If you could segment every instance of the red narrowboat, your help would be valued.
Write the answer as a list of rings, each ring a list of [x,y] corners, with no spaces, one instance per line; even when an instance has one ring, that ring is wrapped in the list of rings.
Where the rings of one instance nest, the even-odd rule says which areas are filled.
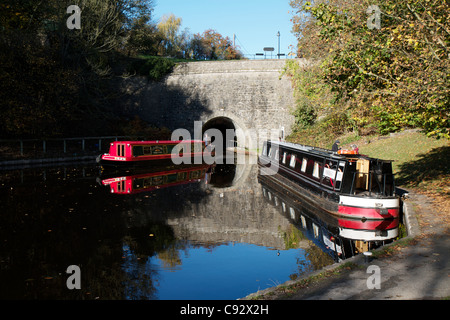
[[[182,141],[116,141],[110,144],[109,152],[97,157],[97,163],[103,166],[113,166],[117,167],[153,164],[170,163],[180,164],[183,160],[184,164],[200,163],[204,153],[207,152],[204,141],[198,140],[184,140]],[[178,160],[180,163],[175,163],[174,160]]]

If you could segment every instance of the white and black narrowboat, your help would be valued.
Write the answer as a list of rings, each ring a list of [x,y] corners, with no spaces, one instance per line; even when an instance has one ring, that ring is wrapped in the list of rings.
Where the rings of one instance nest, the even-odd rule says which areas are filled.
[[[368,220],[372,219],[379,220],[399,218],[399,198],[395,193],[394,175],[392,169],[392,161],[373,158],[360,154],[356,151],[340,150],[336,152],[320,148],[291,143],[274,141],[266,141],[263,145],[262,153],[258,160],[261,175],[270,175],[286,188],[332,214],[358,219]]]

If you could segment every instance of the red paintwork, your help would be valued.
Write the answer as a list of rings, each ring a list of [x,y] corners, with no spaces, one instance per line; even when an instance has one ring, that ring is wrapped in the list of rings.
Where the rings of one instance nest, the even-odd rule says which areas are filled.
[[[203,151],[205,147],[205,143],[200,140],[194,140],[174,141],[162,140],[160,141],[116,141],[111,143],[109,153],[103,154],[101,157],[102,160],[110,161],[125,162],[133,162],[155,160],[160,160],[171,159],[172,155],[173,154],[152,155],[132,156],[132,150],[133,146],[153,146],[158,145],[162,146],[167,145],[171,145],[175,146],[181,144],[185,144],[202,143],[202,152],[190,152],[184,156],[193,156],[195,157],[203,155]],[[123,150],[124,154],[118,154],[118,145],[123,146]]]
[[[352,218],[356,218],[363,219],[361,218],[372,219],[384,219],[399,218],[399,208],[387,209],[388,214],[383,215],[380,213],[380,209],[376,208],[367,208],[339,205],[338,210],[338,214],[347,216]]]
[[[399,219],[374,220],[369,220],[361,221],[363,220],[338,219],[339,226],[345,228],[357,230],[388,230],[393,229],[398,227],[399,223]]]

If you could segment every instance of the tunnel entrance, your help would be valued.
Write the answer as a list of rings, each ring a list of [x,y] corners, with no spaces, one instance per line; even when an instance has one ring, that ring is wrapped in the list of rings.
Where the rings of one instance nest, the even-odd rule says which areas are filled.
[[[217,117],[208,121],[203,125],[202,132],[203,140],[207,141],[207,144],[215,145],[216,155],[219,151],[219,164],[216,164],[215,171],[211,178],[211,185],[223,188],[232,186],[235,178],[236,172],[235,156],[233,151],[231,158],[227,158],[231,156],[227,150],[234,150],[237,144],[236,131],[236,127],[231,119],[226,117]],[[217,149],[222,145],[222,151]]]
[[[207,142],[214,144],[216,137],[214,133],[217,133],[217,130],[221,133],[223,150],[224,152],[228,148],[233,148],[237,146],[236,127],[231,119],[224,117],[218,117],[208,121],[203,125],[202,129],[202,133],[203,139],[211,139]],[[209,130],[211,129],[216,129],[216,130]],[[228,134],[226,133],[228,129]]]

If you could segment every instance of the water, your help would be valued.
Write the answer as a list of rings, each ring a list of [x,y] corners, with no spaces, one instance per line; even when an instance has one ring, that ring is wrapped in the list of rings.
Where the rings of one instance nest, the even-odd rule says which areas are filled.
[[[107,174],[91,164],[68,167],[27,169],[1,172],[0,233],[0,299],[157,299],[164,300],[187,299],[237,299],[252,293],[281,283],[330,264],[343,257],[342,252],[322,241],[314,226],[324,235],[331,230],[318,221],[312,227],[309,215],[295,217],[294,210],[304,210],[294,203],[289,206],[295,209],[287,210],[282,192],[275,196],[276,190],[258,180],[258,171],[256,165],[216,166],[213,172],[203,175],[205,168],[193,168],[193,179],[180,184],[174,182],[182,167],[170,167],[171,173],[164,178],[155,173],[142,173],[133,180],[123,178],[134,173]],[[79,266],[81,274],[81,289],[69,290],[66,283],[71,274],[65,272],[70,265]],[[152,182],[154,187],[144,188]]]

